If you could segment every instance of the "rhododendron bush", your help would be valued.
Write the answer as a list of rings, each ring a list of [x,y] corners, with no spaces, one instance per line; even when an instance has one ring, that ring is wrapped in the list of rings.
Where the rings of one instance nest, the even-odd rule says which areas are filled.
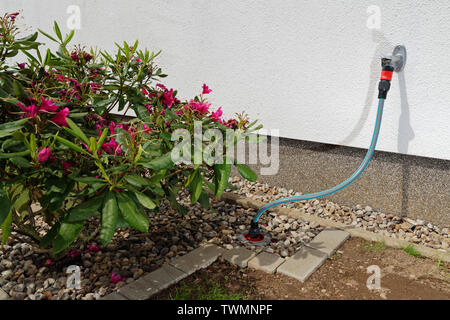
[[[157,214],[159,203],[166,199],[180,211],[186,210],[177,201],[177,194],[181,187],[190,190],[191,201],[209,207],[208,188],[218,196],[227,188],[231,164],[223,163],[209,163],[193,164],[172,162],[171,153],[177,142],[171,139],[173,130],[182,128],[193,134],[195,121],[200,121],[202,129],[214,128],[223,132],[231,128],[243,133],[258,129],[242,114],[233,119],[224,119],[221,108],[214,107],[205,99],[212,90],[205,84],[199,90],[199,96],[181,101],[174,89],[167,88],[160,82],[165,76],[155,62],[156,55],[146,50],[138,50],[138,43],[118,45],[114,54],[105,51],[69,45],[74,32],[63,36],[55,22],[53,35],[40,31],[21,38],[15,23],[18,14],[5,14],[0,21],[0,220],[3,245],[12,231],[26,235],[44,248],[52,248],[54,254],[60,254],[87,239],[98,236],[104,246],[111,240],[117,228],[131,227],[143,232],[149,229],[149,214]],[[84,228],[87,219],[98,221],[97,235],[87,234]],[[247,166],[237,164],[238,170],[245,178],[253,180],[257,177]],[[52,41],[58,43],[58,50],[43,49],[46,45],[37,40]],[[114,108],[123,114],[132,109],[137,116],[133,118],[111,114]],[[47,229],[35,226],[38,219],[45,221]],[[39,210],[31,210],[35,203],[39,204]],[[12,62],[22,57],[25,63]]]

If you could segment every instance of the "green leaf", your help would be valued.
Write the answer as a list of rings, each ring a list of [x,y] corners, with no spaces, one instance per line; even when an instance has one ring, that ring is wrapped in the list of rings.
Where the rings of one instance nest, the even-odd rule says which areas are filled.
[[[56,42],[58,42],[57,40],[45,32],[40,29],[38,29],[39,31],[40,32],[45,36],[50,39]]]
[[[12,210],[10,210],[8,215],[4,221],[2,225],[1,223],[0,229],[2,230],[2,237],[1,246],[2,246],[6,243],[7,239],[11,233],[12,217]]]
[[[135,192],[135,195],[138,201],[145,207],[151,210],[155,208],[156,207],[156,203],[146,195],[142,193],[138,192]]]
[[[29,147],[31,154],[32,159],[35,160],[36,160],[36,153],[37,149],[36,138],[34,134],[32,132],[30,135],[30,142]]]
[[[59,141],[62,144],[78,152],[85,153],[87,153],[79,146],[61,137],[57,136],[55,136],[55,139]]]
[[[148,217],[141,213],[137,208],[135,203],[127,194],[123,193],[117,193],[117,200],[119,207],[121,213],[125,221],[132,227],[142,232],[147,232],[149,227],[149,221]]]
[[[149,183],[148,179],[142,177],[142,176],[135,174],[129,174],[124,177],[125,180],[133,186],[140,188],[140,187],[144,186],[149,185]]]
[[[174,208],[179,212],[183,214],[185,214],[187,213],[187,209],[177,201],[176,197],[176,193],[173,189],[169,188],[168,188],[164,190],[164,191],[168,200],[169,200],[173,208]]]
[[[191,203],[194,204],[199,198],[202,192],[202,178],[200,172],[197,170],[194,171],[194,176],[190,182],[189,187],[190,192],[191,196]]]
[[[124,219],[119,209],[119,214],[117,224],[116,222],[116,227],[121,228],[129,228],[131,227]]]
[[[15,96],[19,98],[23,98],[25,97],[25,93],[24,89],[22,85],[19,81],[15,80],[13,82],[13,87]]]
[[[63,41],[61,32],[58,25],[56,21],[54,21],[54,29],[55,33],[60,40]]]
[[[148,162],[142,164],[144,167],[155,170],[160,170],[172,168],[174,164],[173,163],[171,157],[171,152],[168,152],[162,156],[154,159]]]
[[[102,215],[100,235],[100,239],[103,245],[107,245],[111,240],[114,235],[117,223],[119,213],[119,209],[118,207],[116,198],[113,192],[108,192],[105,198],[102,211]]]
[[[207,194],[202,189],[202,192],[198,200],[198,201],[202,207],[209,210],[210,208],[211,210],[210,200]]]
[[[109,128],[105,128],[102,132],[102,133],[97,143],[97,150],[100,149],[107,136],[109,130],[107,129]]]
[[[31,166],[30,162],[26,159],[22,157],[14,157],[10,159],[10,161],[19,167],[23,168],[27,168],[31,167]]]
[[[1,153],[0,151],[0,159],[9,158],[24,156],[29,154],[30,152],[30,150],[26,150],[24,151],[12,153]]]
[[[64,45],[66,45],[70,42],[74,35],[74,30],[71,30],[69,34],[66,37],[64,41]]]
[[[235,165],[238,170],[238,171],[242,177],[252,182],[255,182],[257,179],[257,174],[246,165],[244,164],[235,164]]]
[[[10,200],[9,200],[7,192],[2,188],[0,188],[0,225],[4,224],[3,223],[7,218],[10,212],[11,206]]]
[[[11,135],[16,131],[22,128],[24,125],[28,120],[28,118],[24,118],[19,120],[8,122],[1,124],[0,125],[0,138]]]
[[[42,248],[47,248],[53,241],[57,235],[60,227],[60,223],[58,222],[56,222],[52,227],[46,234],[42,239],[39,244],[39,247]]]
[[[84,221],[82,222],[76,222],[72,223],[66,222],[62,222],[57,235],[53,241],[53,250],[54,254],[58,254],[69,246],[69,245],[73,243],[80,233],[83,227]]]
[[[154,175],[149,179],[148,178],[149,184],[153,185],[157,184],[162,180],[166,173],[166,170],[162,170]]]
[[[83,183],[92,185],[93,184],[99,183],[103,184],[107,181],[98,178],[92,177],[76,177],[71,174],[69,174],[68,177],[73,180],[76,181]]]
[[[71,130],[70,130],[65,127],[64,128],[73,135],[87,144],[89,144],[89,141],[87,137],[84,133],[70,118],[66,118],[66,120]]]
[[[218,197],[223,193],[226,188],[231,169],[231,165],[229,164],[215,164],[214,167],[214,173],[215,191],[215,195]]]
[[[67,222],[78,222],[83,221],[98,212],[102,204],[103,200],[103,195],[101,196],[95,197],[83,202],[80,204],[70,209],[68,213]]]

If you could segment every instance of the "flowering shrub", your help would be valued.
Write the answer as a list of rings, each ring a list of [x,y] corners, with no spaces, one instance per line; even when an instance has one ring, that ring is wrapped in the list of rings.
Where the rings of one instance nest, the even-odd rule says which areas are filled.
[[[190,190],[191,202],[209,206],[206,187],[218,196],[227,188],[231,163],[173,163],[171,153],[175,146],[171,138],[173,131],[180,128],[192,133],[195,121],[200,121],[203,129],[215,128],[223,132],[230,128],[246,133],[256,129],[243,113],[235,119],[223,119],[221,108],[214,109],[205,97],[212,91],[205,83],[201,93],[192,99],[180,101],[176,90],[167,88],[158,81],[165,76],[153,60],[157,55],[146,50],[138,50],[138,41],[131,46],[124,42],[114,54],[75,45],[73,51],[68,48],[73,31],[63,37],[56,22],[54,26],[54,36],[39,30],[41,34],[60,45],[58,50],[41,52],[42,43],[37,42],[38,32],[19,39],[15,13],[4,15],[0,20],[0,220],[3,245],[12,230],[27,235],[44,248],[52,248],[54,254],[66,252],[71,244],[94,236],[85,234],[84,226],[87,219],[99,222],[98,233],[103,246],[111,240],[117,228],[131,227],[146,233],[149,227],[148,213],[157,212],[159,203],[167,198],[179,211],[186,210],[175,200],[180,187]],[[255,180],[255,174],[245,165],[235,164],[245,178]],[[138,117],[130,119],[110,113],[115,108],[122,113],[132,109]],[[20,52],[28,59],[23,63],[7,63]],[[36,220],[41,217],[48,226],[47,232],[36,226]],[[41,206],[40,210],[32,210],[31,205],[38,202]]]

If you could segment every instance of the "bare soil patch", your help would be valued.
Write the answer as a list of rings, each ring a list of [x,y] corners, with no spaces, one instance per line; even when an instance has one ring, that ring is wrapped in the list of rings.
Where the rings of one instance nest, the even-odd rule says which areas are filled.
[[[450,300],[450,266],[430,259],[412,257],[401,249],[387,248],[356,238],[352,238],[346,242],[334,256],[328,260],[304,283],[280,274],[267,274],[263,272],[249,269],[240,269],[223,261],[218,261],[209,267],[194,274],[157,295],[152,299],[201,299],[206,296],[210,299],[215,295],[204,294],[213,287],[215,291],[219,287],[231,297],[245,297],[245,299],[290,299],[294,300],[315,299],[379,299]],[[381,270],[381,290],[369,290],[365,284],[370,274],[365,270],[372,265],[378,265]]]

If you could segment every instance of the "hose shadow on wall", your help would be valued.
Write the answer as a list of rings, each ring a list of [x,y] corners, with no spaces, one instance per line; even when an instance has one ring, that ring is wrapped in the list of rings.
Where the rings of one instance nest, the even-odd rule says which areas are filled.
[[[380,58],[383,53],[389,52],[394,46],[384,35],[380,30],[372,30],[372,39],[377,45],[374,51],[369,73],[371,76],[369,80],[369,84],[365,99],[364,106],[361,116],[357,123],[352,130],[338,145],[345,145],[351,142],[361,131],[367,121],[379,79],[374,75],[379,75],[380,65]],[[401,113],[399,121],[397,148],[399,153],[407,154],[409,148],[409,144],[414,138],[414,133],[410,123],[410,112],[406,88],[405,73],[403,71],[398,74],[399,87],[400,93]],[[405,160],[402,164],[402,191],[401,214],[406,217],[408,209],[408,192],[410,176],[410,162]]]
[[[346,145],[353,141],[360,133],[362,129],[367,121],[375,96],[375,92],[377,92],[379,77],[381,66],[380,58],[383,54],[392,50],[393,46],[385,37],[383,33],[377,30],[372,30],[372,39],[377,45],[374,52],[370,66],[369,75],[370,75],[369,84],[365,99],[363,110],[360,118],[354,127],[348,135],[342,141],[337,144],[342,145]]]
[[[406,154],[409,148],[409,144],[414,138],[414,132],[410,123],[410,110],[407,96],[405,76],[405,72],[403,71],[398,73],[398,77],[401,103],[401,114],[399,120],[397,148],[400,153]],[[405,161],[402,165],[402,197],[401,212],[402,216],[406,216],[408,211],[408,205],[409,201],[408,194],[410,175],[410,161]]]
[[[377,45],[374,52],[370,66],[369,74],[370,76],[368,89],[366,94],[362,113],[358,121],[351,131],[343,140],[336,144],[317,147],[318,151],[329,151],[332,149],[339,149],[340,146],[349,144],[351,142],[358,136],[366,123],[371,109],[377,88],[379,79],[378,75],[379,75],[381,66],[380,57],[385,53],[392,49],[393,45],[386,39],[383,33],[377,30],[372,30],[372,39]]]

